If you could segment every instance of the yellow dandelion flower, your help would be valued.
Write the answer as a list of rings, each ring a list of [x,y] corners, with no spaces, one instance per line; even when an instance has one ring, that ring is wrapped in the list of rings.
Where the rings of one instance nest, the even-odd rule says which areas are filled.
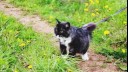
[[[99,0],[96,0],[96,3],[99,4]]]
[[[79,22],[81,22],[81,19],[78,19]]]
[[[99,12],[96,12],[97,15],[99,15]]]
[[[5,16],[2,17],[5,19],[7,19],[7,17]]]
[[[36,6],[36,4],[33,5]]]
[[[124,20],[123,24],[127,24],[126,20],[125,22]]]
[[[53,16],[49,16],[50,19],[53,19]]]
[[[85,6],[88,6],[89,4],[90,3],[85,3]]]
[[[113,9],[109,8],[109,12],[110,11]]]
[[[22,40],[19,38],[17,38],[18,43],[20,41]]]
[[[10,30],[8,31],[11,33],[14,31]]]
[[[23,42],[23,40],[19,38],[17,38],[17,42]]]
[[[28,68],[31,69],[32,69],[32,65],[29,65]]]
[[[87,12],[90,11],[86,8],[83,10]]]
[[[105,5],[104,8],[106,8],[106,9],[110,7],[107,5]]]
[[[14,72],[19,72],[16,70],[14,70]]]
[[[96,16],[96,14],[94,13],[92,13],[91,16]]]
[[[70,69],[68,69],[67,72],[72,72],[72,70]]]
[[[104,35],[106,35],[110,34],[110,31],[106,30],[105,32],[104,30]]]
[[[93,0],[89,0],[90,4],[94,4],[94,1]]]
[[[23,47],[27,44],[23,43],[22,43],[18,46]]]
[[[27,43],[30,43],[32,41],[28,40],[27,39]]]
[[[126,53],[126,50],[124,49],[121,50],[123,51],[121,52]]]
[[[95,11],[98,11],[98,9],[95,9]]]

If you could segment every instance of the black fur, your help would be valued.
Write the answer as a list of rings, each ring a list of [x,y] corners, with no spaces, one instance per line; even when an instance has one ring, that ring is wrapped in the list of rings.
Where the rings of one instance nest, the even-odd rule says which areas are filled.
[[[61,44],[60,45],[61,54],[63,55],[66,55],[67,54],[66,50],[66,46]]]
[[[89,47],[89,42],[91,41],[89,41],[92,34],[92,32],[96,27],[97,26],[93,23],[90,23],[85,26],[84,26],[80,28],[74,27],[69,25],[71,24],[68,22],[61,22],[58,20],[57,19],[57,24],[54,30],[56,36],[59,35],[59,37],[63,37],[68,38],[70,35],[71,39],[71,42],[68,44],[70,48],[69,51],[69,55],[75,55],[77,53],[85,54],[87,51]],[[60,49],[62,54],[66,54],[67,53],[66,50],[66,46],[60,43]]]

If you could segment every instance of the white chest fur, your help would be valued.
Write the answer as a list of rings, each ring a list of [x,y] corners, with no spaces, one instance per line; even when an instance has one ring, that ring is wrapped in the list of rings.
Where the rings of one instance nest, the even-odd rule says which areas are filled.
[[[71,37],[66,37],[68,38],[64,37],[59,37],[57,34],[57,37],[60,41],[60,43],[67,46],[71,41]]]
[[[71,37],[70,36],[66,38],[67,37],[59,37],[57,34],[57,37],[60,41],[60,43],[66,46],[67,54],[69,54],[69,43],[71,43]]]

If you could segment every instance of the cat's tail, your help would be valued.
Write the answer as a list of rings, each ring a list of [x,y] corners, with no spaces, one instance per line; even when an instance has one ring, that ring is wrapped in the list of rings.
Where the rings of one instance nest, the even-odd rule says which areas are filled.
[[[90,36],[92,37],[92,33],[95,29],[96,28],[96,24],[92,22],[91,22],[87,24],[85,24],[82,28],[83,30],[87,30],[88,31]]]

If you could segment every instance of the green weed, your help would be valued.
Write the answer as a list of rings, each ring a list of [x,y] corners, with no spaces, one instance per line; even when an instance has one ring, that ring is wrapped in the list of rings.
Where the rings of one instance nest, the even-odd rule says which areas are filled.
[[[0,12],[0,71],[5,72],[40,72],[65,72],[69,70],[73,72],[77,72],[79,71],[76,66],[75,63],[76,63],[75,59],[63,59],[60,55],[58,48],[57,48],[48,40],[52,37],[51,36],[50,34],[42,34],[34,32],[30,27],[25,27],[14,19],[15,18],[9,17]]]

